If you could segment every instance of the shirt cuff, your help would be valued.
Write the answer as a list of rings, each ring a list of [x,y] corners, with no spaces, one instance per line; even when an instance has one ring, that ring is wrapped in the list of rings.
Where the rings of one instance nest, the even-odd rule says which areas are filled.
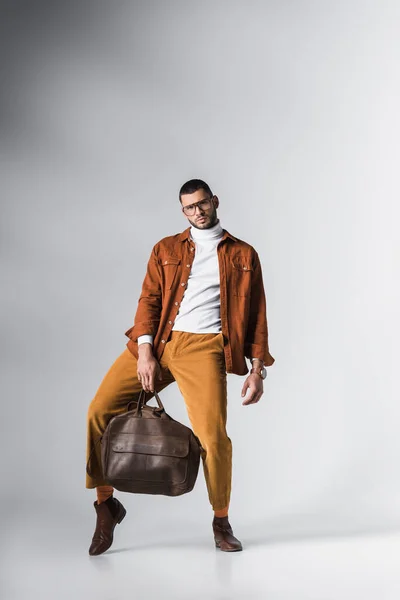
[[[142,344],[143,343],[148,343],[153,344],[153,335],[147,334],[143,334],[145,335],[138,336],[137,343],[138,341],[138,345]]]

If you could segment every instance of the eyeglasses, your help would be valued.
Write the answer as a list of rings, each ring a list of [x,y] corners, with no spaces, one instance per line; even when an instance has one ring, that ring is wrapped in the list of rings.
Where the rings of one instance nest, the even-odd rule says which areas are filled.
[[[196,207],[199,207],[199,209],[205,211],[209,209],[211,207],[212,201],[213,196],[211,199],[205,199],[196,203],[182,207],[182,210],[186,216],[192,216],[194,215],[196,211]]]

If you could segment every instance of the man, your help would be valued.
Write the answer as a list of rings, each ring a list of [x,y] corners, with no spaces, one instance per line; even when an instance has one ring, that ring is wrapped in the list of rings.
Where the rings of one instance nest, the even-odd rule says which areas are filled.
[[[258,403],[263,393],[263,380],[266,375],[265,366],[273,365],[274,359],[269,352],[266,304],[260,261],[254,248],[222,228],[217,215],[219,200],[203,180],[193,179],[182,185],[179,195],[182,211],[191,225],[181,233],[163,238],[152,248],[133,325],[125,334],[129,339],[124,350],[108,371],[89,407],[88,414],[87,467],[86,488],[96,488],[97,498],[94,504],[97,515],[96,527],[89,551],[90,556],[101,554],[112,545],[114,527],[124,519],[126,511],[102,476],[99,440],[111,418],[126,411],[128,402],[138,399],[142,387],[152,398],[154,390],[160,391],[175,380],[184,399],[192,428],[204,449],[201,455],[210,504],[214,512],[212,527],[215,545],[223,551],[242,551],[242,544],[234,535],[228,517],[231,490],[232,444],[226,430],[227,408],[227,372],[242,375],[249,373],[245,357],[251,360],[253,366],[242,387],[243,405]]]

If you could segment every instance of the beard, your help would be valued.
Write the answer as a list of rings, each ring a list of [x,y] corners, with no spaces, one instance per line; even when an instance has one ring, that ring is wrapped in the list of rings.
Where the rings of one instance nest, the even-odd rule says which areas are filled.
[[[203,222],[197,223],[196,220],[193,221],[189,219],[189,221],[193,227],[200,229],[205,229],[213,227],[217,222],[218,221],[216,209],[209,215],[204,215],[205,221]],[[201,217],[197,217],[198,220]]]

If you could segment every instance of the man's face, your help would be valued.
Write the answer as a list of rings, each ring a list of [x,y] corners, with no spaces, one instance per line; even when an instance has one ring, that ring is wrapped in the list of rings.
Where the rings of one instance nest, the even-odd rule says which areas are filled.
[[[195,213],[188,215],[184,213],[190,224],[194,227],[200,229],[206,229],[214,226],[218,222],[217,209],[219,202],[217,196],[210,197],[208,193],[205,190],[201,189],[191,194],[186,194],[181,196],[182,208],[188,207],[196,203],[203,202],[204,204],[194,207]],[[208,203],[208,207],[204,205]]]

